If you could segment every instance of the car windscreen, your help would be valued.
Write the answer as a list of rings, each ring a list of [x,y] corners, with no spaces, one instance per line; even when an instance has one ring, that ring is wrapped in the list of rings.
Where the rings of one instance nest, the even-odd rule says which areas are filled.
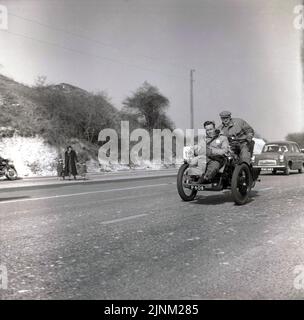
[[[264,147],[262,152],[264,153],[265,152],[277,152],[281,153],[289,151],[288,150],[288,146],[286,145],[272,144],[268,144],[267,146],[267,143]]]

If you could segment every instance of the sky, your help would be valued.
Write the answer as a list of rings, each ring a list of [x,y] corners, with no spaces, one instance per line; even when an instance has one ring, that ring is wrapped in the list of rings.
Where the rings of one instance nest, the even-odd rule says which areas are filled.
[[[170,99],[168,113],[178,128],[190,128],[190,69],[194,69],[194,124],[197,129],[207,120],[214,120],[219,123],[219,111],[230,110],[233,116],[243,118],[260,134],[268,140],[283,139],[289,133],[303,130],[302,75],[300,59],[301,32],[292,25],[295,18],[294,7],[300,4],[300,0],[112,0],[0,0],[0,4],[8,8],[8,30],[0,30],[0,73],[7,75],[20,82],[33,85],[38,75],[45,75],[49,83],[69,83],[94,92],[105,91],[119,110],[122,106],[122,101],[146,81],[158,87],[161,93]]]

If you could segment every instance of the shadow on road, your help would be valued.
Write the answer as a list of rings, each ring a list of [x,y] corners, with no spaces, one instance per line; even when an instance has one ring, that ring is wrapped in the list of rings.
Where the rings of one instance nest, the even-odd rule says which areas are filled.
[[[234,202],[230,191],[224,191],[223,193],[219,193],[219,194],[205,196],[202,194],[197,197],[192,203],[194,204],[205,205],[220,205],[224,203],[231,202],[229,203]],[[254,190],[253,189],[250,193],[250,197],[247,203],[248,204],[254,201],[255,198],[259,196],[258,192]]]
[[[269,176],[284,176],[288,177],[288,175],[287,175],[283,172],[278,172],[275,174],[274,174],[271,172],[264,172],[258,177]],[[298,171],[294,171],[296,170],[290,172],[290,176],[293,175],[297,175],[299,174]]]
[[[30,196],[22,196],[16,197],[2,198],[0,195],[0,203],[6,201],[11,201],[15,200],[26,199],[30,198]]]
[[[7,182],[11,182],[19,180],[25,180],[21,177],[17,177],[16,179],[12,180],[10,180],[5,177],[1,177],[0,179],[0,183],[2,181]]]

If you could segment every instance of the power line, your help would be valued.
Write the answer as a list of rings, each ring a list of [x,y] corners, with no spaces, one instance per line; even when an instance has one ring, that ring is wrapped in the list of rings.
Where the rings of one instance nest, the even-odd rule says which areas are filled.
[[[92,57],[101,60],[109,61],[113,63],[117,63],[123,65],[133,68],[137,68],[137,69],[151,72],[163,75],[168,77],[172,77],[176,78],[185,79],[185,78],[179,75],[168,74],[151,69],[150,68],[140,67],[136,65],[131,64],[122,62],[118,60],[112,58],[104,57],[98,55],[92,54],[88,52],[77,50],[58,44],[44,40],[39,39],[35,38],[22,34],[12,32],[7,30],[3,30],[3,32],[4,32],[17,36],[32,40],[41,43],[51,46],[60,48],[64,50],[74,52],[81,55],[91,56]]]
[[[9,12],[9,15],[23,20],[26,21],[34,23],[49,29],[65,33],[72,36],[77,37],[81,39],[96,43],[97,45],[117,50],[125,50],[122,48],[120,48],[107,43],[105,43],[87,36],[78,34],[67,30],[62,28],[52,26],[39,21],[20,16]],[[140,57],[151,60],[155,60],[162,61],[163,63],[171,65],[176,67],[176,66],[180,68],[181,67],[188,70],[190,68],[187,66],[182,64],[178,64],[170,62],[166,62],[162,59],[163,58],[147,56],[149,55],[136,54],[135,57]]]

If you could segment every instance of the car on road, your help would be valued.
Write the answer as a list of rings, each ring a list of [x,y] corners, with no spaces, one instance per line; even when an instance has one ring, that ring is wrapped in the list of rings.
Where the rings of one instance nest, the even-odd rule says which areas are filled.
[[[277,141],[266,143],[263,148],[261,153],[253,156],[252,160],[254,168],[260,169],[260,171],[269,171],[275,174],[279,171],[283,172],[287,175],[289,175],[291,170],[298,170],[299,174],[304,172],[304,152],[302,148],[301,150],[296,142],[288,141]]]

